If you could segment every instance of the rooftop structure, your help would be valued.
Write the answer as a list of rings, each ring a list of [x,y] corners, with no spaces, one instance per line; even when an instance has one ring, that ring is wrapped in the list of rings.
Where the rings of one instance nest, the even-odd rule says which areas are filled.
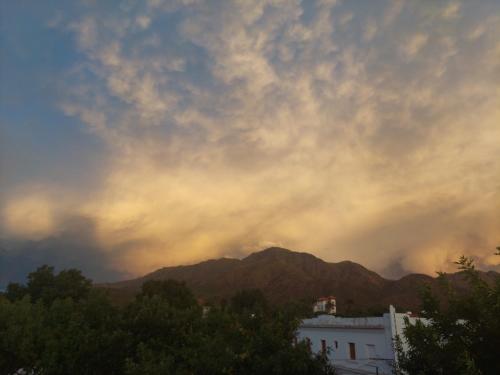
[[[327,296],[329,297],[322,297],[320,298],[314,303],[313,308],[313,312],[316,313],[322,313],[334,315],[336,314],[336,301],[335,297],[331,296]]]

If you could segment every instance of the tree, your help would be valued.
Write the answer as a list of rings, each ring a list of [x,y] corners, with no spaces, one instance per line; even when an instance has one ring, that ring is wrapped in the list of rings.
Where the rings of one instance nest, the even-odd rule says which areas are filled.
[[[75,300],[85,299],[89,294],[91,290],[92,284],[91,280],[83,276],[79,270],[73,269],[66,270],[62,270],[55,278],[56,298],[71,298]]]
[[[9,283],[6,290],[5,295],[6,298],[11,301],[20,300],[28,293],[26,288],[25,286],[18,283]]]
[[[467,293],[457,293],[450,285],[444,273],[439,275],[442,285],[442,294],[445,296],[440,298],[428,288],[424,291],[422,301],[423,317],[428,319],[429,324],[418,322],[414,325],[407,325],[404,332],[408,345],[408,351],[404,352],[399,346],[400,367],[410,375],[417,374],[480,374],[487,375],[500,374],[500,360],[498,355],[500,346],[500,277],[492,285],[483,279],[475,268],[473,259],[463,256],[456,262],[469,286]]]
[[[230,300],[230,309],[234,312],[240,314],[244,314],[257,315],[257,314],[261,315],[267,312],[268,308],[268,304],[267,300],[261,290],[257,289],[247,289],[237,292]]]
[[[292,344],[299,320],[297,306],[271,308],[260,291],[242,291],[235,296],[228,307],[213,306],[209,313],[204,315],[193,294],[185,284],[172,280],[147,282],[143,286],[142,291],[132,303],[124,307],[114,307],[104,292],[90,287],[90,282],[76,270],[63,271],[56,275],[52,267],[44,266],[29,275],[27,286],[11,284],[7,298],[0,296],[0,373],[12,375],[19,373],[38,375],[81,374],[131,375],[142,374],[289,374],[293,375],[332,374],[333,370],[325,357],[313,356],[305,343]]]
[[[182,309],[190,308],[197,305],[197,302],[193,294],[184,282],[180,282],[175,280],[170,279],[168,280],[150,280],[143,283],[141,292],[138,297],[140,298],[158,296],[161,298],[166,300],[171,306]]]
[[[260,291],[240,291],[231,299],[228,307],[213,306],[209,313],[203,316],[197,307],[186,308],[181,305],[173,303],[161,293],[153,292],[158,290],[157,285],[146,289],[151,292],[141,294],[127,309],[125,316],[126,328],[133,338],[136,351],[127,359],[126,374],[154,374],[161,373],[194,374],[200,373],[207,374],[332,374],[333,370],[326,358],[311,355],[306,343],[292,344],[299,321],[292,308],[281,308],[271,309]]]
[[[92,288],[91,281],[83,276],[80,271],[75,269],[65,270],[56,275],[53,267],[43,266],[28,275],[27,285],[9,284],[5,299],[0,302],[0,373],[7,374],[13,373],[22,368],[26,373],[41,374],[85,374],[96,373],[119,374],[123,373],[123,356],[127,351],[128,340],[127,333],[120,329],[121,319],[120,312],[113,307],[103,292]]]
[[[54,268],[46,265],[44,265],[28,275],[28,281],[26,285],[22,285],[17,283],[10,283],[7,287],[6,297],[11,301],[21,300],[24,296],[29,295],[33,302],[40,300],[47,304],[51,304],[55,300],[59,298],[71,298],[75,300],[83,299],[88,296],[91,289],[92,284],[91,280],[84,277],[79,270],[74,269],[64,270],[55,276],[54,272]]]

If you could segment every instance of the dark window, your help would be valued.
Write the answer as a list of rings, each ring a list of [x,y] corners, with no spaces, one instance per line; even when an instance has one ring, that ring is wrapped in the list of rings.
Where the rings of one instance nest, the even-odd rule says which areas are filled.
[[[349,355],[351,360],[355,360],[356,358],[356,356],[355,343],[349,343]]]
[[[335,349],[338,349],[338,341],[335,340],[334,343]]]
[[[309,350],[310,352],[311,350],[311,345],[312,347],[311,343],[311,340],[308,338],[306,338],[306,343]]]
[[[326,344],[326,340],[322,339],[321,342],[321,350],[323,355],[325,355],[327,350]]]

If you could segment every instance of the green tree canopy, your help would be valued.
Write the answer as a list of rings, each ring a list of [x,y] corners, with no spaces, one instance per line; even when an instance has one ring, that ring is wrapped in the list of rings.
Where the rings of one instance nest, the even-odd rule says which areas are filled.
[[[244,313],[257,314],[264,314],[268,309],[268,304],[267,300],[261,290],[257,289],[249,289],[245,290],[242,290],[236,293],[230,300],[230,306],[231,310],[235,312],[240,314]]]
[[[405,330],[405,336],[408,343],[409,350],[405,352],[400,347],[400,367],[410,375],[473,374],[493,375],[500,374],[500,278],[497,278],[493,285],[485,280],[475,268],[473,259],[462,256],[456,264],[468,283],[468,291],[460,294],[450,287],[446,275],[440,274],[442,285],[441,292],[444,297],[439,297],[428,288],[423,293],[422,305],[423,317],[428,319],[429,324],[419,323],[407,326]]]
[[[28,280],[26,285],[22,285],[17,283],[12,283],[7,286],[6,296],[9,300],[13,301],[21,299],[28,294],[33,302],[40,300],[47,304],[51,303],[58,298],[71,298],[75,300],[86,298],[90,292],[92,284],[91,280],[84,277],[79,270],[74,269],[64,270],[54,275],[54,268],[46,265],[44,265],[28,275]]]
[[[143,283],[141,292],[138,297],[140,298],[157,296],[167,301],[172,306],[181,309],[186,309],[197,305],[197,302],[193,294],[184,282],[169,279],[167,280],[150,280]]]
[[[299,319],[296,308],[280,308],[270,309],[262,293],[255,291],[242,291],[232,299],[229,307],[213,306],[209,313],[204,315],[194,296],[184,283],[172,280],[146,282],[134,301],[127,306],[113,307],[104,291],[91,287],[90,281],[75,270],[63,271],[56,275],[52,267],[44,266],[29,275],[27,285],[11,284],[6,297],[0,298],[0,374],[16,374],[20,372],[37,375],[55,375],[172,374],[332,374],[333,370],[324,356],[313,356],[305,343],[293,344]]]

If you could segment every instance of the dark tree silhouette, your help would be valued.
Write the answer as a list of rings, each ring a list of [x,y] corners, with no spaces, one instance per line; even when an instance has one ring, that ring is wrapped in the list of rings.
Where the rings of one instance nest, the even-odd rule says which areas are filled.
[[[489,375],[500,374],[500,359],[499,355],[500,341],[500,278],[492,285],[486,282],[476,270],[472,259],[462,256],[456,263],[466,279],[469,287],[467,293],[458,293],[449,287],[445,274],[439,274],[442,282],[442,297],[433,294],[429,288],[424,291],[422,303],[423,317],[428,319],[430,324],[417,323],[416,325],[408,325],[404,332],[410,349],[406,353],[399,346],[400,362],[400,368],[410,375],[425,374],[465,374],[474,375],[478,374]]]

